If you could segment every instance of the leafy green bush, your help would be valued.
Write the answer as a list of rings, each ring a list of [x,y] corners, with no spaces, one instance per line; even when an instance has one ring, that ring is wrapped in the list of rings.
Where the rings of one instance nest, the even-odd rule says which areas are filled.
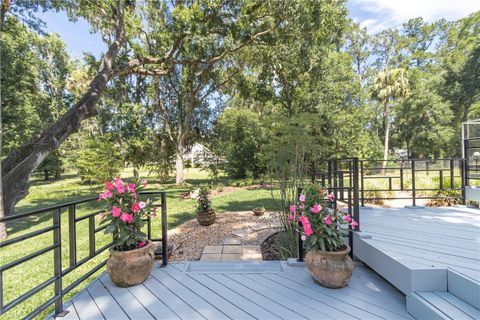
[[[103,182],[108,180],[112,177],[117,176],[123,168],[124,164],[124,160],[119,149],[110,139],[110,135],[89,136],[85,141],[83,146],[77,153],[77,157],[76,166],[79,171],[79,175],[82,181],[88,183]]]
[[[208,197],[209,195],[209,189],[206,187],[201,187],[199,191],[198,200],[197,199],[198,204],[196,209],[197,213],[204,213],[212,211],[211,202]]]
[[[247,109],[226,109],[220,117],[216,125],[217,141],[216,148],[219,154],[225,157],[227,161],[226,170],[229,175],[235,178],[244,178],[250,176],[258,177],[264,170],[260,160],[260,148],[264,141],[264,137],[262,125],[257,114]]]

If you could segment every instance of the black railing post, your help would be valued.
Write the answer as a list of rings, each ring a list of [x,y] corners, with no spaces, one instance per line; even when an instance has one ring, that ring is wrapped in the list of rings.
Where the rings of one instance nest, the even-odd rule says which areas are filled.
[[[354,212],[353,217],[357,222],[358,224],[356,228],[355,227],[355,231],[360,231],[360,215],[359,200],[358,179],[359,181],[358,162],[358,158],[354,158],[353,161],[353,208]]]
[[[339,173],[339,199],[342,201],[344,201],[344,173],[345,172],[341,171]]]
[[[96,256],[95,255],[95,217],[93,216],[91,216],[87,219],[89,219],[88,224],[89,222],[89,253],[90,257]]]
[[[338,164],[336,160],[334,160],[333,167],[333,185],[334,189],[333,190],[335,197],[336,201],[338,198],[338,182],[337,178]]]
[[[467,160],[465,159],[461,159],[460,162],[461,185],[462,204],[465,205],[466,203],[466,185],[468,185],[468,172],[466,168],[467,164]]]
[[[443,190],[444,189],[443,184],[443,170],[439,170],[439,186],[440,190]]]
[[[454,160],[452,159],[450,159],[450,188],[453,189],[454,189],[454,167],[455,169]]]
[[[59,208],[54,211],[53,216],[53,224],[54,228],[53,233],[53,244],[56,246],[54,250],[54,275],[55,279],[54,283],[55,303],[55,315],[62,313],[63,309],[63,299],[62,290],[63,292],[62,283],[62,260],[61,247],[62,249],[61,240],[61,208]]]
[[[329,193],[332,192],[332,161],[330,160],[328,160],[328,173],[327,171],[328,177],[328,191]]]
[[[167,228],[167,215],[166,196],[166,192],[162,192],[161,195],[161,212],[162,234],[162,266],[167,266],[168,262],[168,249]]]
[[[299,224],[300,229],[298,232],[298,262],[303,262],[304,260],[304,254],[303,241],[301,237],[301,228],[303,227],[300,221],[298,221],[298,226]],[[298,203],[300,201],[299,199],[303,189],[302,187],[297,187],[297,199]]]
[[[69,236],[69,253],[70,267],[75,267],[77,262],[76,253],[76,225],[75,221],[76,217],[76,208],[74,204],[69,206],[68,212]]]
[[[365,202],[364,185],[364,160],[360,160],[361,169],[360,176],[360,180],[361,198],[361,206],[363,207],[365,206]]]
[[[404,191],[404,176],[403,161],[401,161],[400,164],[400,190]]]
[[[411,162],[412,180],[412,205],[415,206],[416,206],[416,192],[415,175],[415,160],[412,159]]]

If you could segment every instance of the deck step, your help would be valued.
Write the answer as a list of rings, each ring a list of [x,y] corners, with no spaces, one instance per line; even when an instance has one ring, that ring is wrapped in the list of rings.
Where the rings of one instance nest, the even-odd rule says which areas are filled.
[[[418,319],[441,320],[439,319],[449,320],[456,319],[461,320],[465,319],[469,320],[476,319],[480,319],[480,310],[475,308],[449,292],[413,292],[408,295],[406,300],[407,304],[407,311],[413,316]]]
[[[458,298],[478,309],[480,309],[480,282],[472,278],[453,270],[448,270],[448,292],[454,295]]]
[[[281,261],[223,261],[219,262],[205,261],[193,261],[188,263],[185,272],[212,273],[262,273],[283,272],[284,270]]]

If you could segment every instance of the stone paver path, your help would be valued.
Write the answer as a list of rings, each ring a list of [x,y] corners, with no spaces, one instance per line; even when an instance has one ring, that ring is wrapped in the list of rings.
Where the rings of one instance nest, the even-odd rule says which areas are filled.
[[[206,246],[203,251],[200,260],[203,261],[238,261],[255,260],[262,261],[262,256],[260,246],[252,246],[242,245],[242,240],[237,238],[227,238],[223,240],[223,241],[221,246]]]

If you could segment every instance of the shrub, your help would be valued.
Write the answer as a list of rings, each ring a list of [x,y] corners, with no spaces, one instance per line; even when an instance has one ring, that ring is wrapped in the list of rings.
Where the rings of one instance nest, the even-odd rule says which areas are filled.
[[[196,209],[197,213],[203,213],[212,211],[211,202],[208,197],[209,195],[209,189],[206,187],[201,187],[199,191],[198,200],[197,199],[198,204]]]
[[[249,110],[243,109],[226,109],[220,117],[216,125],[216,131],[218,140],[216,148],[220,151],[218,153],[225,157],[227,161],[226,170],[229,175],[235,178],[245,178],[249,173],[255,177],[261,174],[264,170],[261,164],[260,157],[260,148],[264,141],[264,136],[261,123],[257,114]]]
[[[112,176],[117,176],[123,168],[124,164],[123,158],[119,150],[111,140],[109,135],[101,135],[99,136],[91,137],[87,138],[84,145],[77,153],[76,167],[78,168],[81,180],[88,183],[100,182],[109,180]]]

